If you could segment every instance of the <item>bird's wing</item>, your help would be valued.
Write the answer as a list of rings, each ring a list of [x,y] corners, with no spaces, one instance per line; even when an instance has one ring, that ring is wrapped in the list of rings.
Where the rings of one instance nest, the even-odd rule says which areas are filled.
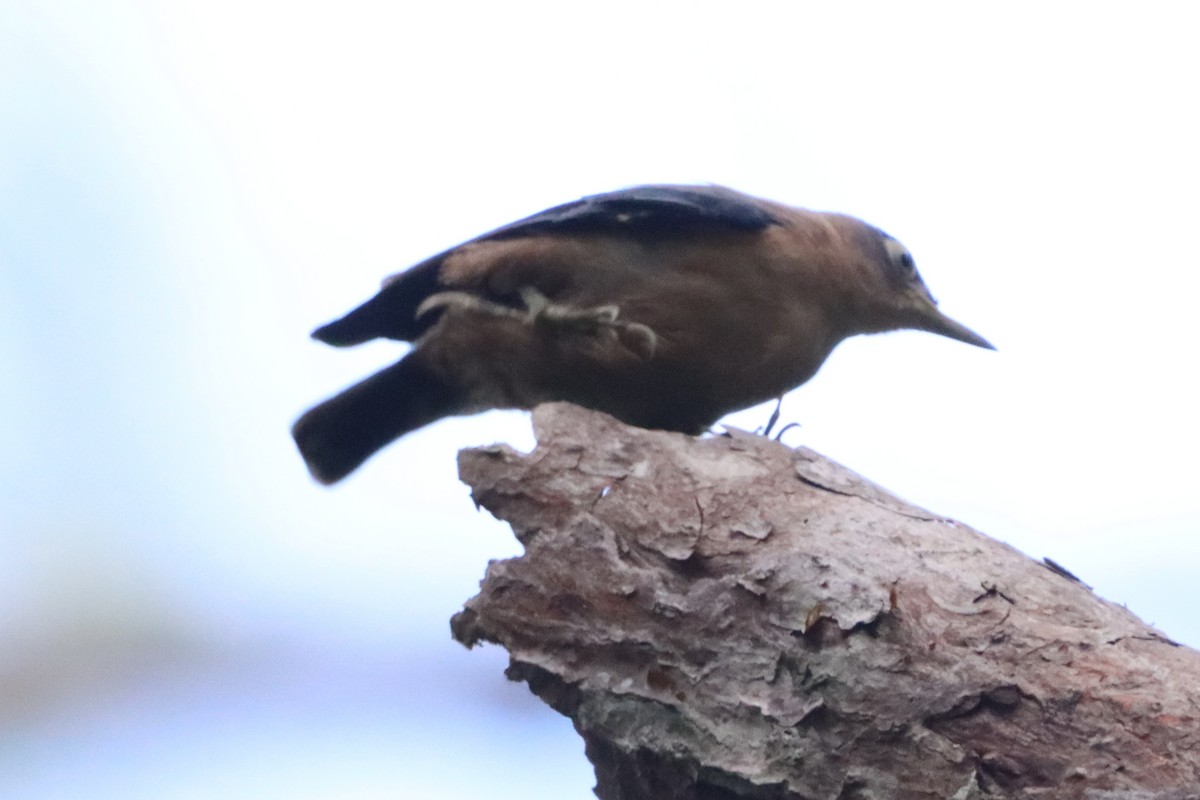
[[[501,239],[548,233],[587,234],[621,233],[637,236],[665,236],[719,230],[755,232],[780,221],[763,205],[751,197],[721,186],[647,185],[594,195],[548,209],[485,234],[473,241]]]
[[[460,271],[477,276],[490,271],[502,259],[510,272],[537,249],[537,238],[546,234],[572,236],[607,235],[637,239],[667,239],[704,233],[753,232],[781,223],[768,207],[751,197],[721,186],[647,185],[591,196],[557,206],[493,230],[385,280],[380,293],[347,315],[313,332],[314,338],[342,347],[381,337],[413,341],[436,320],[437,314],[418,315],[417,311],[430,296],[447,289],[459,289],[507,304],[513,302],[512,292],[503,292],[501,297],[487,297],[477,281],[447,277],[442,265],[455,260]],[[497,259],[498,252],[514,246],[520,251],[520,257]],[[528,263],[544,281],[555,278]],[[518,274],[506,276],[515,286],[525,282]],[[556,279],[565,279],[560,270]]]

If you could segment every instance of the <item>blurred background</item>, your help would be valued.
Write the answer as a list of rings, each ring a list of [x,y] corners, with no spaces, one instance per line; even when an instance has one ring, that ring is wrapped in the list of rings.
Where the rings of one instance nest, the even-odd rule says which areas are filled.
[[[332,491],[312,483],[287,434],[300,411],[401,355],[395,343],[338,352],[309,341],[307,332],[372,294],[380,278],[494,226],[580,195],[646,182],[717,182],[790,203],[857,214],[906,242],[943,309],[995,342],[996,354],[917,332],[859,338],[842,345],[818,377],[785,400],[783,420],[803,423],[786,441],[812,446],[919,504],[960,519],[1037,557],[1049,556],[1180,641],[1200,646],[1197,378],[1200,176],[1195,9],[1189,4],[1044,4],[722,2],[286,3],[263,0],[5,0],[0,6],[0,689],[0,798],[591,798],[592,775],[571,725],[501,675],[507,659],[496,647],[468,652],[450,640],[447,619],[474,593],[488,561],[519,552],[508,528],[473,507],[454,470],[457,449],[500,441],[531,446],[527,414],[495,413],[444,422],[399,442]],[[763,424],[769,405],[730,418],[745,429]]]

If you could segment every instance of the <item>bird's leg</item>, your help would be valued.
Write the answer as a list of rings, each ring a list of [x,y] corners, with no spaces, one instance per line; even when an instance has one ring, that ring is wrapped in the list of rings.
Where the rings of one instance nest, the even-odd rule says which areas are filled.
[[[434,294],[426,298],[417,308],[415,317],[419,318],[435,310],[453,308],[495,316],[522,319],[527,318],[527,313],[511,307],[465,292],[447,291]]]
[[[618,319],[621,309],[617,306],[596,306],[592,308],[575,308],[554,303],[538,290],[532,287],[521,287],[521,299],[528,310],[530,323],[537,325],[561,326],[567,329],[589,333],[597,333],[603,330],[610,330],[617,334],[617,340],[644,360],[650,360],[659,344],[659,337],[649,326]]]
[[[582,309],[553,303],[535,288],[526,286],[518,290],[528,310],[530,321],[535,324],[565,327],[572,330],[594,334],[606,329],[614,332],[621,343],[644,360],[651,358],[657,346],[657,335],[646,325],[619,319],[619,307],[615,305],[605,305]]]
[[[619,310],[616,305],[607,305],[586,309],[580,309],[553,303],[536,288],[527,286],[518,290],[527,310],[529,321],[534,324],[544,324],[557,325],[587,332],[594,332],[616,323]]]
[[[774,425],[778,422],[781,412],[783,396],[781,395],[777,400],[776,405],[762,431],[762,436],[769,437]]]
[[[582,333],[597,334],[603,330],[612,330],[624,346],[645,360],[652,357],[657,346],[657,335],[646,325],[619,319],[619,306],[606,305],[582,309],[554,303],[534,287],[526,286],[518,290],[526,309],[522,310],[464,292],[450,291],[437,293],[427,298],[417,309],[416,316],[420,317],[436,309],[456,308],[472,312],[516,319],[528,324],[569,330]]]
[[[771,432],[781,416],[781,412],[783,396],[780,396],[777,400],[776,405],[760,435],[770,438]],[[773,438],[776,441],[781,441],[784,434],[791,429],[801,427],[800,423],[796,422],[790,422],[783,426]]]

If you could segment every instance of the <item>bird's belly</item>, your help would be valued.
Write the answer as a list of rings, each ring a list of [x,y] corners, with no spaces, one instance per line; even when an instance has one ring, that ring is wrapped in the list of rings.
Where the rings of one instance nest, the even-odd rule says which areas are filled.
[[[526,323],[514,319],[462,318],[448,314],[422,349],[458,385],[469,387],[468,412],[494,407],[530,408],[542,402],[565,401],[600,410],[639,426],[694,432],[701,431],[727,413],[776,397],[811,377],[828,350],[794,335],[796,326],[775,318],[740,318],[736,315],[694,315],[694,319],[639,313],[631,307],[629,318],[654,330],[656,344],[650,353],[632,347],[612,330],[589,331]]]

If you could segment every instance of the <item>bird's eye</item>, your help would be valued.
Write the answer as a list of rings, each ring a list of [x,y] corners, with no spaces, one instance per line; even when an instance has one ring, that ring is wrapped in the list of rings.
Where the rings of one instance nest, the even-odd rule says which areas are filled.
[[[886,239],[885,244],[889,258],[894,265],[899,268],[902,274],[906,277],[911,277],[916,274],[916,269],[915,262],[910,252],[899,242],[893,239]]]

